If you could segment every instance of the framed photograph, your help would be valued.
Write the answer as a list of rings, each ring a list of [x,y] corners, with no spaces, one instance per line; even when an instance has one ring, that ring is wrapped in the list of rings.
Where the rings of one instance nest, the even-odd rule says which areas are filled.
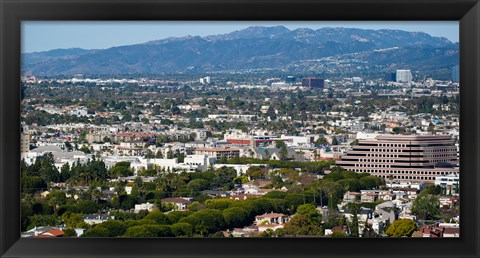
[[[190,0],[116,1],[102,0],[26,1],[0,0],[1,25],[0,102],[0,257],[338,257],[479,257],[479,122],[480,5],[477,0],[387,1],[290,1],[234,1]]]

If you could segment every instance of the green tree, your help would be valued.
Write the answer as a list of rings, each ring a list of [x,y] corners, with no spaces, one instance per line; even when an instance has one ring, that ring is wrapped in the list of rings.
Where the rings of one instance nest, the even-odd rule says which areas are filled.
[[[235,201],[231,199],[225,198],[217,198],[215,199],[209,199],[205,201],[205,204],[206,208],[220,210],[224,210],[230,207]]]
[[[47,184],[44,179],[39,176],[22,176],[21,181],[21,188],[22,193],[27,193],[32,194],[38,191],[46,190],[47,188]]]
[[[67,200],[65,193],[56,190],[52,190],[46,197],[46,201],[53,209],[54,213],[56,212],[57,208],[61,205],[65,204]]]
[[[418,216],[419,218],[423,219],[427,219],[431,218],[439,213],[440,205],[438,197],[435,196],[431,194],[427,193],[427,191],[422,191],[415,199],[413,202],[412,209],[412,213]]]
[[[332,233],[331,236],[331,237],[336,238],[341,238],[348,237],[348,235],[343,231],[336,231]]]
[[[332,145],[338,145],[339,143],[339,142],[335,136],[332,138]]]
[[[108,229],[107,229],[103,227],[99,227],[97,226],[90,229],[89,229],[80,236],[83,237],[109,237],[109,233]]]
[[[69,211],[63,213],[61,217],[66,226],[70,228],[79,228],[86,227],[86,225],[84,221],[83,222],[82,214],[77,213],[73,213]]]
[[[45,226],[55,226],[60,225],[61,221],[60,217],[54,214],[48,214],[44,215],[38,214],[34,214],[36,215],[31,216],[28,218],[30,222],[29,227],[28,225],[27,229],[30,229],[34,227]]]
[[[226,155],[222,155],[219,161],[217,162],[220,164],[226,164],[228,163],[228,159]]]
[[[99,207],[96,202],[89,200],[80,200],[75,206],[78,213],[86,214],[95,213],[99,208]]]
[[[174,156],[173,152],[170,146],[169,149],[167,152],[167,159],[172,159]]]
[[[133,172],[130,167],[130,162],[118,162],[110,169],[109,173],[110,177],[114,178],[119,177],[124,177],[133,175]]]
[[[127,229],[127,226],[123,223],[119,221],[113,220],[108,220],[98,225],[97,224],[96,228],[105,228],[108,232],[108,237],[115,237],[123,235]]]
[[[323,229],[321,225],[321,215],[316,209],[314,205],[310,204],[306,204],[298,206],[297,211],[293,218],[284,225],[284,231],[286,234],[301,235],[323,235]]]
[[[172,230],[170,225],[141,225],[139,226],[134,226],[127,229],[124,235],[126,237],[169,237],[173,236]]]
[[[77,141],[79,143],[85,143],[87,142],[86,137],[88,133],[89,132],[85,130],[81,132]]]
[[[358,216],[357,216],[360,211],[360,205],[356,203],[349,203],[348,206],[351,211],[352,215],[352,220],[350,224],[349,223],[349,227],[351,231],[350,236],[353,237],[359,237],[359,227]]]
[[[286,145],[283,141],[279,141],[283,143],[281,144],[280,145],[280,152],[279,150],[280,160],[283,161],[284,161],[288,159],[288,150]]]
[[[39,172],[39,176],[43,178],[47,183],[50,182],[58,182],[60,178],[60,176],[59,172],[55,166],[55,161],[52,153],[48,153],[43,156],[36,159],[38,159],[40,163]]]
[[[393,237],[402,237],[404,236],[411,237],[411,236],[416,229],[417,231],[417,225],[413,220],[407,219],[401,219],[393,222],[388,228],[386,232],[388,236]]]
[[[361,177],[359,180],[360,185],[361,183],[361,188],[364,189],[371,189],[381,185],[384,185],[384,182],[382,178],[374,176],[369,175],[367,176]]]
[[[61,181],[64,182],[70,178],[72,176],[69,163],[67,162],[62,166],[60,171]]]
[[[193,227],[191,224],[185,223],[176,223],[171,226],[172,233],[177,237],[186,236],[192,236],[193,232]]]
[[[197,193],[204,190],[208,189],[210,182],[205,179],[201,179],[201,178],[199,179],[194,179],[190,181],[187,185],[187,187],[189,190],[190,188],[193,193]]]
[[[235,178],[233,179],[235,180],[233,180],[235,184],[241,185],[245,183],[249,182],[249,180],[247,176],[243,175],[242,175],[240,176],[239,176]]]
[[[155,220],[158,224],[169,224],[169,220],[167,216],[160,211],[156,210],[151,212],[143,219]]]
[[[211,186],[216,189],[219,189],[228,190],[232,189],[234,185],[233,181],[237,174],[234,168],[228,168],[224,166],[220,168],[215,171],[215,176],[211,181]]]
[[[155,158],[163,159],[164,156],[162,151],[160,150],[158,150],[155,156]]]
[[[429,194],[434,195],[441,195],[443,191],[442,187],[439,185],[430,185],[428,186],[427,186],[425,190],[423,191],[425,191]]]
[[[91,153],[91,149],[86,145],[83,145],[79,150],[85,153],[85,154],[89,154]]]
[[[166,215],[168,219],[170,224],[172,224],[176,223],[181,219],[185,217],[187,217],[192,214],[193,214],[193,212],[187,211],[172,211],[167,214]]]
[[[155,158],[155,156],[151,150],[149,149],[148,149],[146,154],[145,157],[146,158],[148,159]]]
[[[247,222],[247,213],[243,208],[237,207],[232,207],[230,208],[224,209],[222,213],[227,226],[227,227],[231,228],[238,227],[243,227]]]
[[[320,137],[315,141],[315,145],[327,145],[329,144],[325,137],[322,136]]]
[[[203,225],[208,232],[211,233],[224,229],[226,225],[221,211],[212,209],[203,209],[185,218],[183,218],[178,222],[183,222],[188,223],[195,227],[197,230],[197,226]]]
[[[267,177],[268,173],[268,169],[264,167],[263,167],[252,166],[247,169],[246,174],[248,176],[253,180],[256,179],[264,179]]]
[[[77,235],[76,231],[75,230],[71,228],[68,228],[63,230],[64,232],[64,237],[76,237]]]

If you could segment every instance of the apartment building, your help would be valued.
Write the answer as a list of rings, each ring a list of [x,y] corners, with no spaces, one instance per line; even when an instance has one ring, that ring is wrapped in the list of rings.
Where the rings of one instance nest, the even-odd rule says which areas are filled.
[[[218,159],[219,159],[223,156],[225,156],[228,158],[233,158],[240,155],[240,149],[236,148],[224,147],[226,148],[199,148],[195,149],[195,155],[207,155],[210,157],[214,157]]]

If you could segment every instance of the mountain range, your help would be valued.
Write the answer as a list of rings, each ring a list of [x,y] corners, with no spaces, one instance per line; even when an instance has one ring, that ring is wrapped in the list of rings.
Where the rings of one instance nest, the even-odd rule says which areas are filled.
[[[397,30],[371,30],[347,28],[323,28],[315,30],[305,28],[292,30],[282,26],[267,27],[255,26],[226,34],[214,35],[202,37],[198,36],[174,37],[139,44],[92,50],[76,48],[72,49],[57,49],[48,51],[22,54],[22,73],[26,75],[51,76],[80,74],[91,75],[109,75],[183,73],[197,73],[231,71],[246,69],[276,69],[289,70],[308,60],[322,60],[326,59],[359,63],[369,67],[406,68],[429,71],[437,69],[445,69],[457,64],[459,59],[459,45],[441,37],[434,37],[422,32],[409,32]],[[318,65],[319,70],[324,66]]]

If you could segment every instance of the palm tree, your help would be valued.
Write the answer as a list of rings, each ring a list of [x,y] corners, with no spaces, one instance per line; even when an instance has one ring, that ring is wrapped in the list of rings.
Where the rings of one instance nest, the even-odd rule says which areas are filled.
[[[161,175],[155,180],[156,190],[164,191],[167,191],[168,189],[168,183],[164,175]]]
[[[209,172],[215,172],[215,168],[213,164],[210,164],[207,170]]]
[[[57,197],[53,196],[54,197],[50,197],[48,201],[48,205],[52,206],[53,208],[53,213],[56,213],[56,210],[59,203],[59,199],[58,201]]]
[[[73,202],[74,201],[75,201],[76,190],[72,188],[68,190],[68,194]]]
[[[79,173],[79,177],[85,180],[85,184],[88,185],[89,179],[92,179],[92,175],[88,169],[84,168],[82,168]]]
[[[66,180],[66,183],[73,185],[71,186],[76,186],[80,181],[79,176],[75,175]]]
[[[91,197],[93,201],[94,200],[98,205],[99,200],[102,196],[103,195],[102,192],[97,189],[93,189],[91,193]]]

